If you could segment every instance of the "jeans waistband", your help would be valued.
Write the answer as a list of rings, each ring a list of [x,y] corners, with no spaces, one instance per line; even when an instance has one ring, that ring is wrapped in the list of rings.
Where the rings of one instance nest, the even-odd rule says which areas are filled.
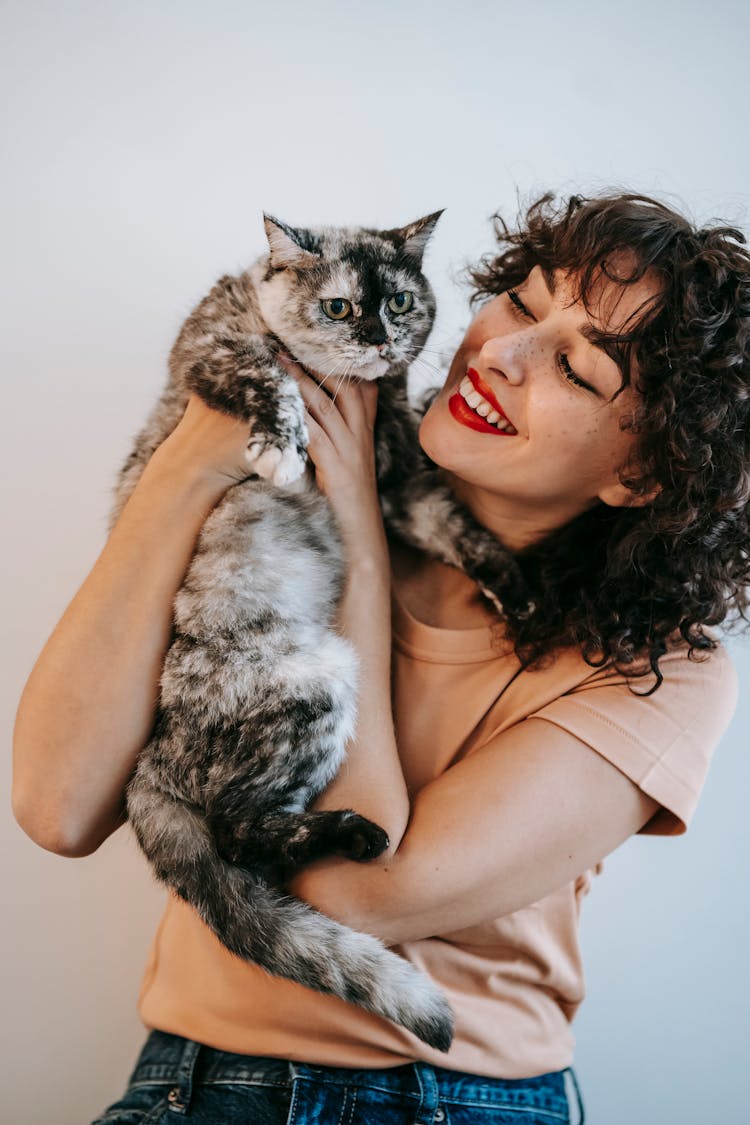
[[[427,1108],[440,1102],[477,1106],[540,1109],[568,1121],[569,1106],[578,1102],[578,1122],[583,1122],[583,1110],[572,1070],[559,1071],[527,1079],[509,1080],[491,1078],[435,1067],[419,1062],[383,1069],[340,1068],[262,1056],[251,1056],[222,1051],[162,1031],[151,1031],[130,1079],[131,1085],[162,1084],[171,1086],[168,1096],[172,1112],[187,1113],[196,1083],[271,1086],[291,1086],[295,1081],[350,1087],[399,1095]],[[572,1089],[575,1101],[568,1097]]]

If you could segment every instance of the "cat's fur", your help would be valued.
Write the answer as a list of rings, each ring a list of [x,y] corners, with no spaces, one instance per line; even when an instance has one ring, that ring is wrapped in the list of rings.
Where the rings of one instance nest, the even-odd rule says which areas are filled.
[[[189,903],[230,951],[281,976],[349,1000],[403,1025],[432,1046],[448,1049],[453,1021],[447,1002],[429,980],[370,936],[353,932],[283,892],[284,884],[296,867],[336,852],[357,860],[371,859],[388,846],[381,828],[351,811],[312,812],[308,806],[338,772],[356,719],[356,656],[330,626],[344,578],[339,537],[328,503],[311,483],[288,488],[304,472],[306,436],[302,398],[294,381],[274,360],[281,346],[309,368],[331,377],[381,378],[376,438],[378,477],[386,516],[394,533],[476,576],[510,572],[507,554],[456,503],[415,441],[417,419],[406,398],[406,368],[424,344],[434,316],[434,297],[421,269],[422,252],[440,213],[391,232],[334,229],[296,230],[266,216],[270,253],[238,277],[223,277],[187,319],[171,352],[169,382],[121,472],[113,518],[120,512],[152,453],[178,423],[191,391],[210,405],[251,424],[247,480],[230,489],[207,519],[174,608],[174,637],[165,661],[155,728],[126,791],[129,820],[158,877]],[[349,318],[333,322],[320,313],[324,298],[346,298],[353,306]],[[389,317],[384,304],[394,293],[413,293],[412,310]]]

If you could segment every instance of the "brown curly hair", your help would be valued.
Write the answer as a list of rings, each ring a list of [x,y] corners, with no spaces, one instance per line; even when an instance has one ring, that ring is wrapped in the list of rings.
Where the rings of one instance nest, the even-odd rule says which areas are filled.
[[[578,297],[587,307],[595,280],[603,274],[618,284],[631,285],[648,271],[659,280],[659,293],[638,311],[619,334],[595,332],[596,340],[620,366],[624,385],[632,384],[640,398],[634,416],[622,424],[635,435],[634,456],[621,473],[621,482],[639,496],[657,494],[642,507],[612,508],[601,503],[516,555],[527,590],[518,612],[506,605],[507,625],[524,666],[534,665],[559,646],[576,645],[592,667],[612,663],[629,677],[655,674],[654,692],[663,680],[658,659],[675,643],[688,643],[690,657],[717,644],[704,627],[747,620],[750,532],[750,258],[743,234],[732,226],[698,228],[662,202],[637,194],[609,194],[591,199],[575,195],[558,203],[550,192],[531,205],[513,230],[496,214],[495,231],[501,250],[470,270],[474,302],[498,295],[523,282],[533,267],[571,271],[578,284]],[[624,258],[635,267],[624,277],[611,267]]]

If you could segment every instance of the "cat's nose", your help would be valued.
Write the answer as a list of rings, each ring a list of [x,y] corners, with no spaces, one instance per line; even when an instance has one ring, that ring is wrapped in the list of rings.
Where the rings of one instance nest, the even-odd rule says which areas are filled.
[[[364,320],[362,324],[361,331],[363,340],[368,344],[379,345],[385,343],[387,339],[387,334],[384,326],[379,317],[371,317]]]

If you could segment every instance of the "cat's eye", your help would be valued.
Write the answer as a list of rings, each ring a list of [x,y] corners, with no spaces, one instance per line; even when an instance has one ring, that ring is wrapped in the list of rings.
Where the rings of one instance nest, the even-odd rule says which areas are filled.
[[[413,302],[413,294],[409,291],[402,291],[394,295],[387,301],[387,308],[393,313],[398,314],[407,312],[412,308]]]
[[[343,298],[334,298],[321,301],[321,306],[326,316],[333,320],[343,320],[351,314],[352,310],[352,306],[350,302]]]

